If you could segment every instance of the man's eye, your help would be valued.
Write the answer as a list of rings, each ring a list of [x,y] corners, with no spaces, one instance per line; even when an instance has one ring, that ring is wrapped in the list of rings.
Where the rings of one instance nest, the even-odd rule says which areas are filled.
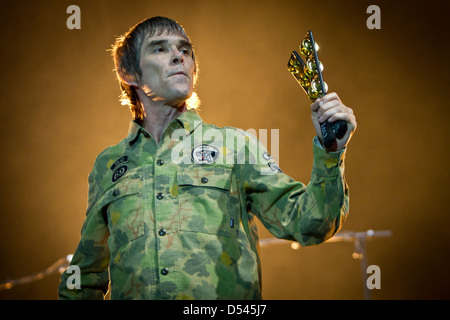
[[[160,47],[158,47],[154,49],[153,52],[156,53],[160,53],[164,52],[164,48]]]
[[[191,51],[190,50],[186,48],[182,48],[181,50],[180,48],[180,52],[184,54],[185,55],[191,56],[189,55],[191,55]]]

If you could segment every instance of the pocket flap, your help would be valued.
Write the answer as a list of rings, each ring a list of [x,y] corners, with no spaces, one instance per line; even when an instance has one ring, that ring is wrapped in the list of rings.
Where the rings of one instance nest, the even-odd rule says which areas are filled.
[[[184,168],[180,171],[177,172],[177,178],[179,186],[194,186],[211,187],[220,188],[226,190],[230,190],[231,182],[231,168],[221,167],[199,166],[193,166]]]
[[[102,203],[107,204],[111,202],[126,196],[139,193],[140,187],[140,180],[134,179],[126,179],[116,184],[109,190],[104,194]]]

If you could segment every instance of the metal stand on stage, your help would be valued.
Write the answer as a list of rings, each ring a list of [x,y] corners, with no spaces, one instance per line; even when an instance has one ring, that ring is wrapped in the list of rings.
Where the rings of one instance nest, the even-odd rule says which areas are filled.
[[[354,251],[351,256],[355,259],[360,260],[361,277],[365,301],[371,299],[371,291],[367,285],[367,273],[368,263],[366,247],[366,241],[371,240],[376,237],[388,237],[392,236],[392,231],[388,230],[376,231],[372,230],[368,230],[364,232],[341,231],[332,237],[332,238],[326,241],[326,243],[335,242],[354,242]],[[291,247],[296,250],[300,248],[299,243],[284,240],[268,238],[269,239],[261,239],[260,242],[261,247],[283,243],[291,243]]]
[[[10,280],[0,283],[0,291],[4,290],[8,290],[17,285],[21,285],[31,283],[42,279],[56,272],[62,273],[68,266],[72,258],[72,255],[68,255],[61,258],[51,265],[44,270],[28,276],[17,279]]]

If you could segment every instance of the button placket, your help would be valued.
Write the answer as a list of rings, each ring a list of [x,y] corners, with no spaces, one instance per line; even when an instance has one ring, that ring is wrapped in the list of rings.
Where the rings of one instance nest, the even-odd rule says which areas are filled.
[[[174,265],[173,256],[167,252],[173,250],[173,238],[171,232],[173,226],[171,223],[172,205],[171,185],[170,181],[173,179],[170,176],[172,167],[168,158],[167,153],[160,153],[157,151],[154,158],[153,169],[154,175],[153,179],[154,197],[154,213],[155,219],[154,219],[158,250],[157,255],[160,276],[161,278],[161,291],[162,297],[170,298],[170,293],[165,293],[164,289],[167,281],[172,281],[174,274]]]

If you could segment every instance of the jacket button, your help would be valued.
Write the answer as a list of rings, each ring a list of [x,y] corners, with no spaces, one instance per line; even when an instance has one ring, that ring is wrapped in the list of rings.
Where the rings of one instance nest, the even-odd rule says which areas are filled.
[[[156,162],[156,163],[158,166],[162,166],[164,164],[164,160],[160,159],[159,158]]]
[[[160,192],[160,193],[157,194],[156,197],[159,201],[160,200],[164,198],[164,194]]]
[[[169,269],[168,268],[165,268],[161,269],[161,274],[163,275],[167,275],[169,273]]]
[[[208,181],[209,180],[205,177],[202,177],[201,180],[202,183],[207,183]]]
[[[162,236],[166,235],[166,230],[164,229],[160,229],[158,233],[161,237]]]

